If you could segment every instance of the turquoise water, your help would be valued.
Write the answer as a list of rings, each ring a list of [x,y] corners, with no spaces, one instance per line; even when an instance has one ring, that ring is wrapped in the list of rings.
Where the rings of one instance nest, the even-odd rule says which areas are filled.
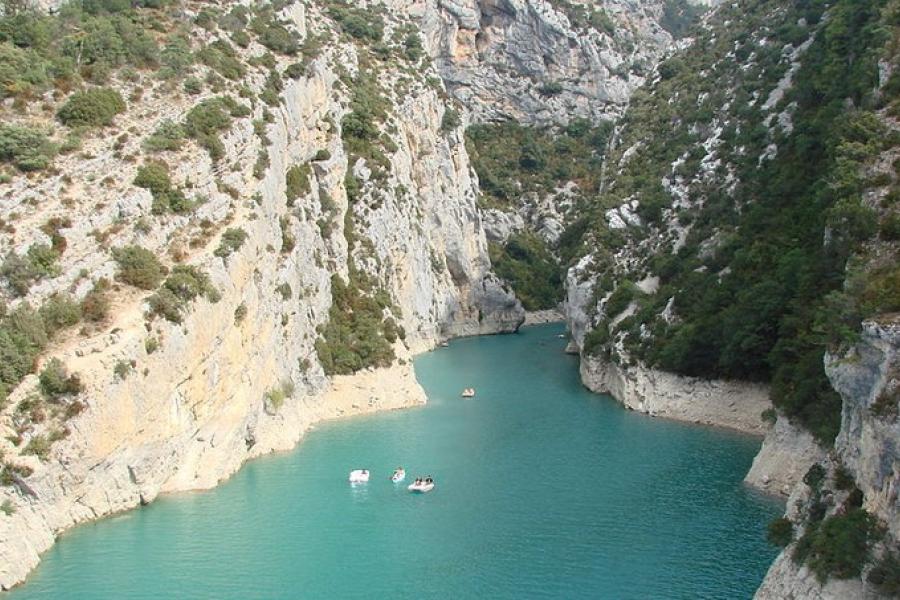
[[[167,496],[139,510],[74,529],[52,548],[25,585],[8,596],[12,600],[40,598],[115,599],[138,598],[622,598],[750,598],[776,553],[764,543],[764,525],[780,511],[780,505],[741,486],[760,440],[721,431],[650,418],[626,411],[609,398],[588,393],[579,384],[576,359],[562,354],[561,326],[527,328],[518,335],[464,339],[415,360],[416,371],[431,400],[425,407],[328,423],[311,432],[294,452],[255,460],[215,491]],[[387,481],[392,469],[400,463],[412,474],[433,474],[438,485],[431,494],[413,495]],[[348,471],[365,466],[373,472],[369,485],[352,488],[345,482]],[[461,387],[476,386],[477,399],[459,399]]]

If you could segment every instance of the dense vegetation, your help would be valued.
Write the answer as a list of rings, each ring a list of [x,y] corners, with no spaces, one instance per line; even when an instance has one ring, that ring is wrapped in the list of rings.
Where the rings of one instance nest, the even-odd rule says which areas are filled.
[[[505,207],[517,205],[521,195],[529,192],[550,193],[567,182],[573,181],[586,193],[593,193],[598,187],[603,154],[612,126],[611,121],[593,125],[585,119],[575,119],[565,128],[537,128],[524,126],[514,121],[508,121],[498,124],[481,124],[470,126],[466,131],[466,144],[473,167],[478,175],[481,189],[486,195],[487,203]]]
[[[661,277],[659,292],[637,298],[638,314],[623,320],[612,334],[624,334],[627,350],[651,364],[682,374],[772,382],[774,402],[783,412],[807,426],[820,440],[831,443],[838,429],[840,402],[823,373],[823,353],[852,337],[861,317],[900,309],[897,262],[888,261],[877,269],[851,271],[849,288],[843,291],[848,259],[878,232],[878,212],[862,202],[863,191],[878,183],[864,177],[864,166],[899,141],[872,111],[894,99],[890,85],[879,99],[877,60],[883,57],[888,26],[896,26],[896,14],[880,15],[886,2],[836,1],[824,20],[825,2],[807,0],[773,9],[768,3],[753,1],[718,11],[718,22],[741,22],[744,28],[720,27],[689,50],[660,65],[660,79],[651,90],[636,94],[626,119],[622,149],[647,138],[597,205],[602,208],[634,196],[640,200],[638,212],[649,227],[617,233],[605,229],[600,218],[592,231],[601,270],[609,268],[615,248],[643,239],[663,222],[664,213],[689,230],[685,244],[674,254],[662,249],[643,263],[646,271],[629,274],[636,279],[650,272]],[[753,90],[771,90],[786,67],[781,47],[806,40],[815,26],[820,30],[803,56],[792,88],[776,107],[792,111],[792,131],[767,127],[761,102],[750,102]],[[691,205],[675,208],[661,181],[674,176],[688,182]],[[699,143],[719,127],[720,161],[704,165],[708,150]],[[669,322],[658,315],[672,296],[679,319]],[[761,47],[748,32],[766,31],[771,41]],[[594,348],[607,350],[611,335],[603,332]],[[762,158],[772,143],[778,145],[775,157]],[[607,277],[602,277],[598,295],[610,290]],[[747,63],[747,69],[733,69],[734,59]],[[802,16],[811,27],[796,25]],[[647,326],[652,336],[640,334]]]
[[[562,271],[556,259],[548,249],[545,242],[536,234],[529,232],[513,234],[503,246],[491,243],[490,248],[490,258],[496,274],[511,284],[526,310],[538,310],[556,307],[562,299]]]
[[[393,308],[390,296],[363,273],[351,268],[348,283],[335,273],[331,280],[332,303],[328,322],[319,328],[320,337],[314,345],[326,375],[350,374],[367,367],[385,367],[390,365],[395,357],[392,345],[398,338],[402,338],[406,335],[391,316],[385,317],[385,312]]]

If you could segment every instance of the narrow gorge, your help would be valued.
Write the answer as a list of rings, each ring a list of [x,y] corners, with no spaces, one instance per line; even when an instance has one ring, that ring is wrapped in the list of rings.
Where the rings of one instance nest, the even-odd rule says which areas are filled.
[[[292,448],[317,421],[420,404],[426,400],[411,359],[455,337],[515,332],[526,322],[563,319],[584,386],[648,415],[731,429],[764,439],[745,483],[787,501],[785,517],[769,524],[768,539],[782,548],[756,598],[880,598],[900,595],[900,357],[900,182],[895,168],[900,160],[900,4],[895,0],[646,0],[439,0],[222,2],[87,0],[5,1],[0,19],[0,240],[3,301],[0,326],[0,590],[21,584],[59,535],[75,525],[154,502],[163,493],[214,488],[254,457]]]

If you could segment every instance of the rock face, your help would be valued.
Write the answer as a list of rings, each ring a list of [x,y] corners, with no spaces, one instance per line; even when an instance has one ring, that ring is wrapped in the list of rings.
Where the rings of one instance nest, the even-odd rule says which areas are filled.
[[[900,398],[900,319],[895,319],[882,323],[868,322],[864,324],[861,341],[850,354],[842,357],[827,356],[826,361],[826,372],[835,390],[839,392],[843,400],[841,429],[834,445],[845,465],[853,474],[865,498],[864,508],[877,515],[888,525],[891,536],[900,540],[900,422],[897,418],[898,402]]]
[[[861,339],[850,352],[842,356],[826,355],[826,372],[835,390],[839,392],[843,401],[841,428],[836,441],[834,459],[850,471],[864,496],[863,508],[887,526],[886,538],[880,544],[889,547],[900,539],[898,480],[900,473],[900,425],[897,418],[898,398],[900,387],[900,321],[896,317],[885,321],[864,323]],[[771,600],[787,598],[825,600],[853,598],[874,599],[884,597],[861,579],[829,580],[824,586],[807,567],[795,564],[791,558],[793,544],[785,549],[770,569],[755,598],[759,600]],[[787,516],[796,522],[802,522],[806,505],[804,498],[809,488],[802,481],[795,486],[788,504]],[[757,461],[765,453],[765,447]]]
[[[761,448],[754,460],[750,470],[743,481],[766,492],[787,497],[813,464],[818,463],[826,457],[826,451],[815,440],[809,432],[794,425],[786,417],[779,417],[773,427],[767,432]]]
[[[627,407],[651,415],[708,425],[721,426],[761,436],[765,431],[765,425],[760,416],[763,411],[771,407],[767,386],[736,382],[716,381],[685,377],[636,365],[626,367],[583,354],[580,366],[581,379],[587,388],[595,392],[609,394]]]
[[[246,118],[222,136],[225,156],[217,165],[200,149],[189,149],[173,159],[173,180],[189,179],[195,192],[208,195],[197,216],[243,229],[248,236],[241,248],[226,258],[214,255],[216,238],[186,244],[190,224],[185,216],[163,217],[144,232],[111,225],[149,213],[150,194],[131,185],[137,165],[122,161],[102,136],[88,141],[94,159],[61,158],[56,165],[62,177],[13,181],[0,209],[8,219],[25,192],[58,197],[62,178],[76,182],[78,196],[98,201],[65,206],[72,222],[65,232],[70,247],[61,260],[60,276],[35,286],[28,299],[37,303],[58,290],[79,289],[77,272],[113,277],[117,268],[104,248],[138,243],[163,258],[183,239],[179,259],[202,268],[222,297],[214,303],[200,298],[190,304],[181,323],[145,319],[144,294],[121,287],[115,296],[112,321],[95,333],[62,339],[47,352],[81,377],[85,410],[67,422],[68,436],[53,445],[46,460],[21,453],[6,439],[18,426],[14,407],[35,390],[36,376],[29,376],[12,394],[0,417],[3,456],[34,471],[15,485],[0,487],[0,502],[8,501],[16,512],[0,519],[0,588],[7,589],[23,580],[58,534],[72,525],[150,502],[162,492],[213,487],[251,457],[292,447],[310,425],[322,419],[418,404],[426,400],[413,375],[410,357],[449,336],[515,331],[525,319],[520,302],[491,274],[485,234],[475,202],[477,189],[459,129],[447,132],[440,127],[445,107],[440,91],[422,81],[391,97],[393,149],[387,178],[376,182],[362,161],[351,164],[342,144],[339,122],[347,110],[347,90],[334,66],[356,71],[356,56],[352,44],[335,44],[310,64],[303,78],[287,80],[263,138]],[[346,279],[354,267],[381,284],[395,306],[406,340],[393,343],[398,361],[388,368],[335,377],[326,377],[316,353],[317,327],[328,321],[334,273]],[[133,122],[131,143],[139,151],[140,137],[166,117],[178,121],[193,104],[166,97],[118,118]],[[3,250],[26,248],[55,205],[41,215],[22,215],[16,240],[5,238]],[[292,204],[286,200],[285,173],[291,165],[309,164],[309,190]],[[301,33],[326,19],[295,4],[284,14]],[[258,178],[252,172],[263,139],[268,143],[269,165]],[[349,170],[361,187],[350,202],[346,187]],[[92,233],[109,228],[104,247],[98,247]],[[113,373],[118,365],[131,365],[122,376]],[[382,83],[388,90],[393,83],[387,72]],[[26,431],[24,444],[41,430]],[[309,162],[325,148],[325,157]]]
[[[671,42],[671,36],[658,25],[664,2],[655,1],[636,3],[623,0],[606,0],[601,3],[570,3],[568,11],[547,0],[426,0],[420,8],[422,28],[437,66],[451,93],[471,110],[475,119],[481,121],[511,117],[527,123],[567,123],[572,117],[607,118],[621,113],[634,89],[639,86]]]

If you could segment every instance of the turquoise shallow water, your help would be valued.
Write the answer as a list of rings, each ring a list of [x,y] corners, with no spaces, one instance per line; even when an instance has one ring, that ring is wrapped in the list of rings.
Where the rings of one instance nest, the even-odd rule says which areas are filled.
[[[41,598],[114,599],[139,598],[588,598],[633,599],[672,598],[750,598],[776,553],[764,543],[764,525],[780,511],[780,505],[741,486],[760,440],[721,431],[655,419],[625,411],[610,398],[590,394],[579,385],[576,358],[564,355],[560,325],[527,328],[518,335],[464,339],[415,360],[416,371],[431,400],[425,407],[324,424],[308,435],[296,451],[250,462],[230,481],[211,492],[174,495],[124,515],[79,527],[63,536],[25,585],[7,596],[12,600]],[[411,473],[434,474],[438,487],[428,495],[413,495],[387,481],[393,467],[400,464]],[[373,478],[367,486],[352,488],[345,482],[348,470],[368,466]],[[469,384],[478,389],[477,399],[461,400],[458,391]]]

